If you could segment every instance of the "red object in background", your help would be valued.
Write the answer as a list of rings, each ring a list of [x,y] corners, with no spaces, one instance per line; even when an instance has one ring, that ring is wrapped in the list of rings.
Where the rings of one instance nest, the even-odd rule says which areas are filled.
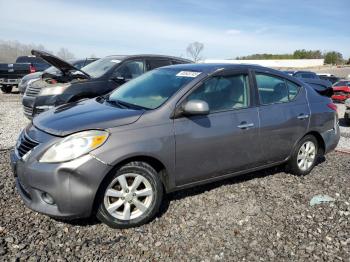
[[[350,87],[348,86],[333,86],[333,90],[334,94],[332,95],[332,99],[338,101],[342,101],[343,103],[346,99],[350,98]]]
[[[337,105],[336,105],[333,103],[328,103],[327,106],[331,109],[337,112]]]
[[[30,73],[35,73],[36,72],[36,68],[32,65],[30,65]]]

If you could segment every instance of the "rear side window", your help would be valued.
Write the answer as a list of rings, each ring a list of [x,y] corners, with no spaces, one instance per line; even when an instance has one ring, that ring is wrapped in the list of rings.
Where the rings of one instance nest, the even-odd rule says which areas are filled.
[[[158,59],[160,60],[148,60],[148,70],[152,70],[160,67],[166,66],[171,64],[169,60],[161,59],[163,60]]]
[[[284,79],[267,75],[261,74],[256,74],[256,80],[261,104],[271,104],[275,103],[288,102],[289,100],[289,96],[287,87],[285,82]]]
[[[261,104],[270,104],[287,102],[292,100],[296,97],[300,90],[300,86],[290,81],[281,78],[268,75],[260,74],[256,74],[256,80]]]
[[[21,56],[17,58],[16,63],[44,63],[46,62],[39,57],[31,56]]]

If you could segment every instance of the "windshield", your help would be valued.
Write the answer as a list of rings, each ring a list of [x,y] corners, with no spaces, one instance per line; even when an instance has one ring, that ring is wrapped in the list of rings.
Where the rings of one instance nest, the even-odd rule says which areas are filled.
[[[124,84],[117,89],[109,96],[109,100],[117,102],[124,103],[148,109],[154,109],[159,107],[175,93],[180,89],[191,81],[201,73],[199,72],[182,71],[181,69],[171,68],[163,68],[154,70],[140,76]]]
[[[122,61],[117,58],[119,57],[107,57],[95,61],[89,64],[82,68],[82,70],[93,78],[97,78],[102,76],[103,75],[111,68],[117,64],[121,62]]]

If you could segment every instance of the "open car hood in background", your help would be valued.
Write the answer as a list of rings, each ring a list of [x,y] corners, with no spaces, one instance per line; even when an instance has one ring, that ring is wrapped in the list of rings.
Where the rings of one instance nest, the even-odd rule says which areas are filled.
[[[66,61],[63,60],[53,55],[43,51],[36,50],[32,50],[31,53],[31,54],[41,58],[47,62],[48,63],[60,70],[63,74],[67,74],[68,72],[73,70],[82,72],[85,75],[89,77],[89,75],[81,70],[75,67]]]

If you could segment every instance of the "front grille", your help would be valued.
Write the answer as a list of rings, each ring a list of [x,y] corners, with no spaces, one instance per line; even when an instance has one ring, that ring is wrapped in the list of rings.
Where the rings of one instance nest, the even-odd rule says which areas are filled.
[[[25,92],[25,95],[29,97],[35,97],[40,93],[41,89],[42,88],[38,85],[29,84]]]
[[[17,145],[17,151],[19,156],[22,157],[28,152],[38,145],[39,143],[35,141],[28,137],[28,136],[24,131],[21,135],[19,139],[21,139],[20,140]]]
[[[32,116],[33,110],[33,108],[25,106],[23,106],[24,114],[28,116]]]

